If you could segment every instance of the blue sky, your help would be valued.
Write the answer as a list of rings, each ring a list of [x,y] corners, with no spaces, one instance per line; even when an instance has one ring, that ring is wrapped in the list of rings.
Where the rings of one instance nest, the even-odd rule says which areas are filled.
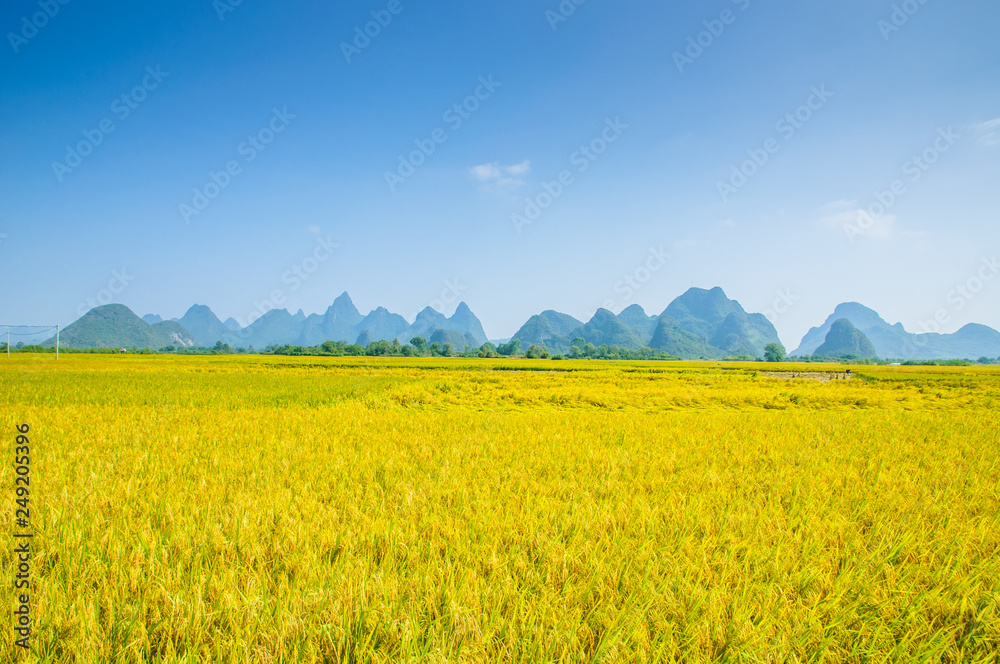
[[[655,314],[690,286],[721,286],[749,310],[768,312],[789,349],[843,301],[860,301],[909,329],[953,331],[971,321],[1000,327],[1000,224],[1000,48],[995,40],[1000,8],[994,0],[789,2],[624,3],[505,0],[449,8],[408,0],[346,3],[183,0],[162,4],[18,1],[0,10],[0,266],[2,323],[70,323],[92,303],[116,300],[137,312],[175,317],[197,302],[244,321],[271,304],[320,313],[345,289],[363,312],[382,305],[409,318],[428,304],[452,311],[459,298],[468,302],[493,338],[510,336],[530,315],[552,307],[584,319],[603,305],[616,311],[636,302]]]

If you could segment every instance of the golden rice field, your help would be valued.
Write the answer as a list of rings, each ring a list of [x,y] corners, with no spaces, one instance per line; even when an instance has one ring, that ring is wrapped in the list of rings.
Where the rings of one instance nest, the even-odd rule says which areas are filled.
[[[1,498],[0,661],[79,662],[997,662],[1000,642],[1000,369],[858,367],[854,379],[825,382],[767,376],[762,365],[526,361],[128,356],[0,357]],[[15,647],[15,425],[30,424],[32,545],[31,652]]]

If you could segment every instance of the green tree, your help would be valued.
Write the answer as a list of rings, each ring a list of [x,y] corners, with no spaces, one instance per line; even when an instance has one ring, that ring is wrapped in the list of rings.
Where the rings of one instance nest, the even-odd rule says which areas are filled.
[[[421,337],[414,337],[409,342],[412,347],[416,350],[418,355],[423,355],[426,350],[426,340]]]
[[[784,361],[786,356],[786,349],[779,343],[769,343],[765,348],[764,358],[767,362],[776,363]]]
[[[520,354],[521,350],[521,341],[518,339],[514,339],[505,344],[501,344],[497,349],[498,354],[504,356],[514,356]]]
[[[392,355],[392,345],[387,341],[381,340],[369,344],[366,349],[366,356],[372,356],[383,357]]]

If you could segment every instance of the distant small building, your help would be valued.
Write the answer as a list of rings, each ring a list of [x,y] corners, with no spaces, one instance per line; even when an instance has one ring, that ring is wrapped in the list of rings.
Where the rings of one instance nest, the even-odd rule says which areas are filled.
[[[120,350],[120,354],[126,354],[126,352],[127,352],[125,348],[121,348]]]

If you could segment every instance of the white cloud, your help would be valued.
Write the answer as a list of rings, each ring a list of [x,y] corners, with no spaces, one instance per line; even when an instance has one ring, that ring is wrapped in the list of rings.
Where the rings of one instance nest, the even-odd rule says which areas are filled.
[[[859,236],[863,236],[867,238],[888,239],[894,236],[896,230],[897,216],[893,214],[874,215],[858,206],[858,201],[841,200],[832,202],[825,207],[819,223],[824,226],[840,232],[849,239]]]
[[[975,125],[975,129],[980,135],[980,139],[983,144],[990,147],[1000,145],[1000,117],[992,120]]]
[[[531,166],[530,164],[530,160],[526,160],[522,162],[505,168],[504,169],[508,174],[516,176],[525,174],[530,171]]]
[[[470,169],[470,174],[476,179],[483,182],[494,182],[501,189],[517,186],[525,183],[515,177],[504,177],[507,176],[518,176],[523,175],[530,171],[530,159],[523,162],[508,166],[501,166],[497,161],[476,166]]]
[[[486,181],[499,178],[503,175],[502,174],[497,162],[472,167],[471,172],[472,176],[481,181]]]
[[[311,233],[318,236],[322,234],[321,228],[317,225],[311,225],[307,227],[307,229]]]

